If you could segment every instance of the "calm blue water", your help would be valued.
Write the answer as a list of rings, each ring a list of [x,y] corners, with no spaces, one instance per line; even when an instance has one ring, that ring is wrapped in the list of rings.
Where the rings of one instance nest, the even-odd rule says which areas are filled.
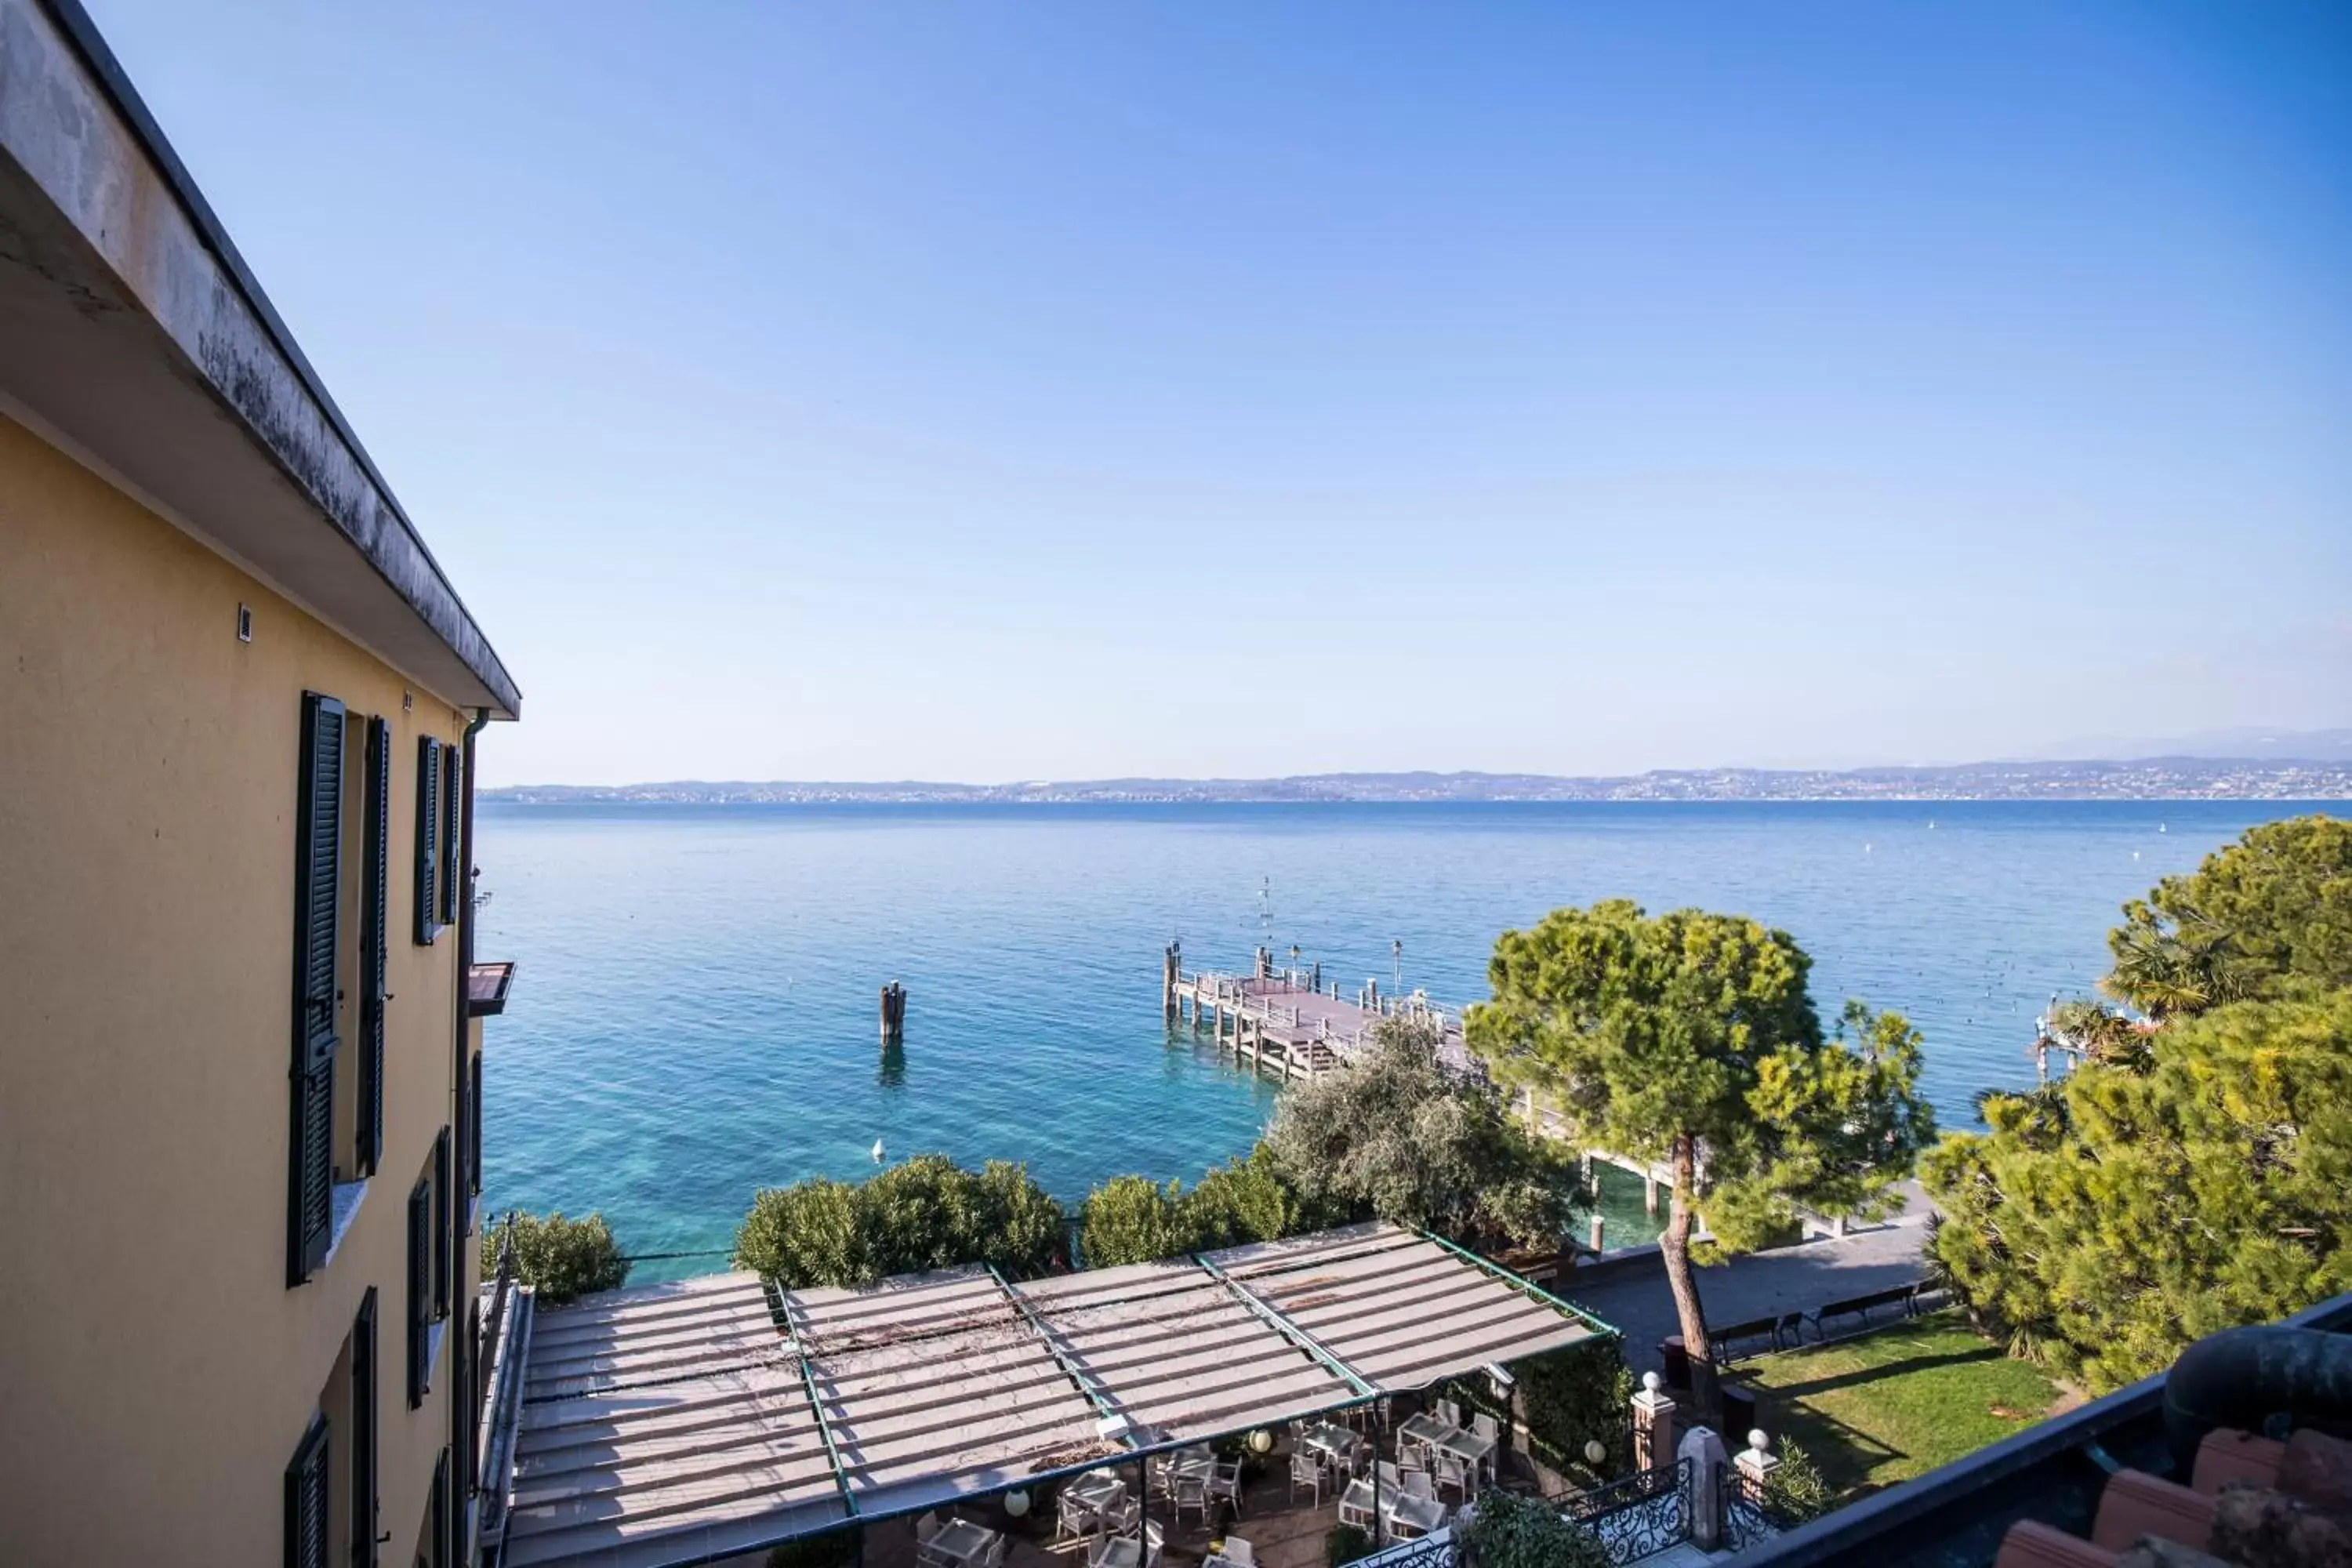
[[[1239,969],[1261,939],[1260,880],[1271,879],[1274,939],[1349,983],[1392,977],[1391,941],[1402,941],[1404,982],[1449,1003],[1477,998],[1494,934],[1560,905],[1627,895],[1655,910],[1690,904],[1746,912],[1789,929],[1815,958],[1814,992],[1826,1016],[1849,994],[1906,1012],[1927,1037],[1927,1089],[1947,1125],[1966,1124],[1974,1089],[2031,1080],[2031,1021],[2053,991],[2084,991],[2105,969],[2104,936],[2120,903],[2258,822],[2294,812],[2284,804],[2044,804],[725,807],[482,805],[478,816],[485,889],[478,952],[520,963],[509,1011],[487,1025],[485,1198],[498,1208],[604,1210],[630,1253],[723,1247],[758,1185],[871,1173],[869,1148],[1020,1159],[1065,1202],[1120,1171],[1188,1178],[1252,1144],[1276,1091],[1162,1034],[1159,952],[1180,935],[1190,964]],[[885,1064],[877,1045],[877,990],[896,977],[910,993],[904,1063]],[[640,1265],[640,1279],[719,1268],[714,1258]]]

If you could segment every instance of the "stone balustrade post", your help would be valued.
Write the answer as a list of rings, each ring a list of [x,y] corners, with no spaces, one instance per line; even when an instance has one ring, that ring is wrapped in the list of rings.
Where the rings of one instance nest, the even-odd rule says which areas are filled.
[[[1721,1438],[1708,1426],[1694,1426],[1683,1438],[1675,1457],[1690,1462],[1688,1500],[1691,1543],[1706,1552],[1718,1550],[1725,1537],[1724,1485],[1728,1461]]]
[[[1761,1429],[1755,1429],[1748,1433],[1748,1447],[1737,1455],[1734,1465],[1738,1474],[1742,1497],[1749,1503],[1760,1507],[1765,1500],[1767,1478],[1782,1461],[1769,1451],[1769,1438]]]
[[[1636,1469],[1644,1471],[1673,1464],[1677,1454],[1675,1426],[1675,1401],[1664,1392],[1662,1376],[1654,1371],[1643,1374],[1643,1389],[1632,1399],[1634,1462]]]

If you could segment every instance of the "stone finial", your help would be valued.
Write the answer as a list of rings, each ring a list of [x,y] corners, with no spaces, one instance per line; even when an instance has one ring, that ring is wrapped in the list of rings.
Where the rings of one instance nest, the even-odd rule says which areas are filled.
[[[1769,1436],[1760,1429],[1753,1429],[1748,1435],[1748,1447],[1733,1459],[1733,1467],[1738,1475],[1742,1495],[1750,1504],[1760,1504],[1764,1499],[1767,1477],[1783,1462],[1779,1457],[1769,1453]]]

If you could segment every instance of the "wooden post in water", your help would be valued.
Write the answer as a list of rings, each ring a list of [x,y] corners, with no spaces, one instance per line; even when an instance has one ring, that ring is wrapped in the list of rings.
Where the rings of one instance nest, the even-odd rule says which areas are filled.
[[[900,1044],[903,1040],[906,994],[904,988],[895,980],[880,991],[880,1030],[882,1041],[886,1046]]]
[[[1163,952],[1163,1005],[1165,1018],[1172,1024],[1179,1014],[1178,981],[1181,971],[1181,942],[1171,941]]]

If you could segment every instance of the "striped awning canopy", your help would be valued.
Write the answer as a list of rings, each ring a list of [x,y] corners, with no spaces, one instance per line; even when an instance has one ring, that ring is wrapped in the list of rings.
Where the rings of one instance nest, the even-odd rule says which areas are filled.
[[[1177,1259],[1010,1283],[983,1267],[890,1279],[872,1289],[773,1291],[747,1273],[622,1290],[537,1314],[529,1351],[504,1560],[514,1567],[592,1562],[615,1568],[667,1568],[747,1552],[858,1520],[901,1515],[1194,1441],[1310,1415],[1574,1344],[1610,1330],[1503,1271],[1410,1230],[1376,1224]]]

